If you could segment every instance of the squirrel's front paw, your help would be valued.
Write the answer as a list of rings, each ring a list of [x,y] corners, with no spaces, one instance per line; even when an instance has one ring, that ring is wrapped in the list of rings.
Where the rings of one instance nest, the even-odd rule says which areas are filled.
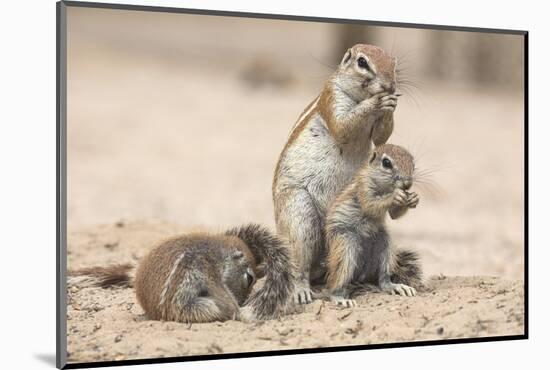
[[[383,111],[387,111],[392,112],[395,110],[397,103],[397,96],[390,94],[386,92],[381,92],[370,97],[366,99],[362,102],[363,109],[364,109],[368,112]]]
[[[394,191],[393,204],[393,205],[398,206],[406,206],[407,204],[408,197],[407,192],[402,189],[398,188]]]
[[[309,284],[304,283],[302,282],[298,282],[300,283],[296,283],[296,286],[294,292],[294,303],[297,304],[308,304],[312,302],[313,300],[313,293],[309,285]]]
[[[378,108],[383,111],[387,111],[391,112],[395,111],[397,104],[397,96],[392,94],[388,94],[390,95],[385,95],[380,98],[379,101],[379,106]]]
[[[392,295],[395,294],[405,296],[414,296],[416,295],[416,291],[414,288],[404,284],[397,284],[391,283],[382,287],[382,290]]]
[[[412,192],[410,193],[409,193],[407,198],[406,205],[410,208],[414,208],[418,205],[419,201],[419,197],[417,193]]]

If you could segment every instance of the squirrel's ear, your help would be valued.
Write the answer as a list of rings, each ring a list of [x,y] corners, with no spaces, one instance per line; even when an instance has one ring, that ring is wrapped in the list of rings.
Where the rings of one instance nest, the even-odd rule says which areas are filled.
[[[376,158],[376,153],[374,150],[370,156],[369,161],[369,163],[372,163]]]
[[[340,64],[340,66],[344,66],[350,61],[352,54],[352,53],[351,49],[348,49],[345,54]]]

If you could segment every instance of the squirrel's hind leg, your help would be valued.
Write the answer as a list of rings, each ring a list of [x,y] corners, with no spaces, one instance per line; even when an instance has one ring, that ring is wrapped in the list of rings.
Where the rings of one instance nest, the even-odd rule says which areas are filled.
[[[216,321],[224,321],[232,319],[239,319],[239,307],[236,300],[230,292],[223,286],[208,286],[201,281],[187,281],[185,287],[180,287],[175,293],[171,301],[173,309],[171,313],[172,319],[179,322],[196,323],[200,323]]]
[[[408,285],[397,283],[393,283],[391,280],[391,251],[389,243],[389,238],[386,231],[384,231],[379,233],[378,237],[374,242],[374,246],[379,252],[380,258],[378,272],[378,285],[381,290],[392,295],[396,294],[404,296],[416,296],[416,289]]]
[[[289,245],[295,261],[297,270],[294,294],[294,302],[298,304],[307,304],[313,302],[313,293],[310,286],[310,278],[313,261],[322,253],[323,239],[323,223],[313,199],[307,191],[302,189],[293,189],[279,195],[276,203],[278,234],[288,237]]]

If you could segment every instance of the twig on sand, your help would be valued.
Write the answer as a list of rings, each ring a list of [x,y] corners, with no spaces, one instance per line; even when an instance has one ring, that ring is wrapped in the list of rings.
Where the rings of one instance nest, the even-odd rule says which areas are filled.
[[[320,319],[321,313],[325,305],[325,301],[322,301],[320,306],[316,314],[316,318],[319,319]]]

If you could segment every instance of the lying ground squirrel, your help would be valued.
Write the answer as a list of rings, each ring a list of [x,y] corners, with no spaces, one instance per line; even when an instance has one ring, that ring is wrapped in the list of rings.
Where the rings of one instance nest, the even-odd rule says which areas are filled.
[[[138,301],[149,318],[157,320],[187,322],[205,322],[239,319],[251,320],[275,318],[287,312],[290,293],[293,289],[292,268],[288,252],[281,241],[266,229],[256,224],[240,226],[219,234],[193,233],[172,238],[162,243],[151,251],[140,261],[134,279],[130,278],[131,265],[124,265],[90,268],[69,272],[69,284],[81,284],[95,286],[134,285]],[[266,281],[262,287],[250,295],[251,290],[256,280],[265,275]]]
[[[355,302],[349,298],[353,285],[366,283],[375,285],[387,293],[411,296],[417,295],[414,286],[421,286],[421,271],[416,252],[396,249],[391,241],[385,226],[386,213],[393,219],[403,216],[409,208],[415,208],[419,201],[417,194],[409,191],[413,182],[414,160],[411,154],[400,146],[385,144],[376,148],[365,165],[336,199],[328,211],[326,222],[327,256],[327,287],[334,301],[345,306],[354,306]]]
[[[308,105],[297,121],[281,154],[275,172],[273,184],[273,195],[277,233],[289,241],[298,270],[294,301],[301,303],[310,303],[312,299],[310,283],[322,277],[321,263],[324,255],[324,222],[328,206],[353,177],[368,156],[372,141],[376,146],[385,143],[393,131],[393,112],[397,105],[396,84],[396,59],[376,46],[357,44],[346,52],[337,70],[328,80],[319,96]]]

